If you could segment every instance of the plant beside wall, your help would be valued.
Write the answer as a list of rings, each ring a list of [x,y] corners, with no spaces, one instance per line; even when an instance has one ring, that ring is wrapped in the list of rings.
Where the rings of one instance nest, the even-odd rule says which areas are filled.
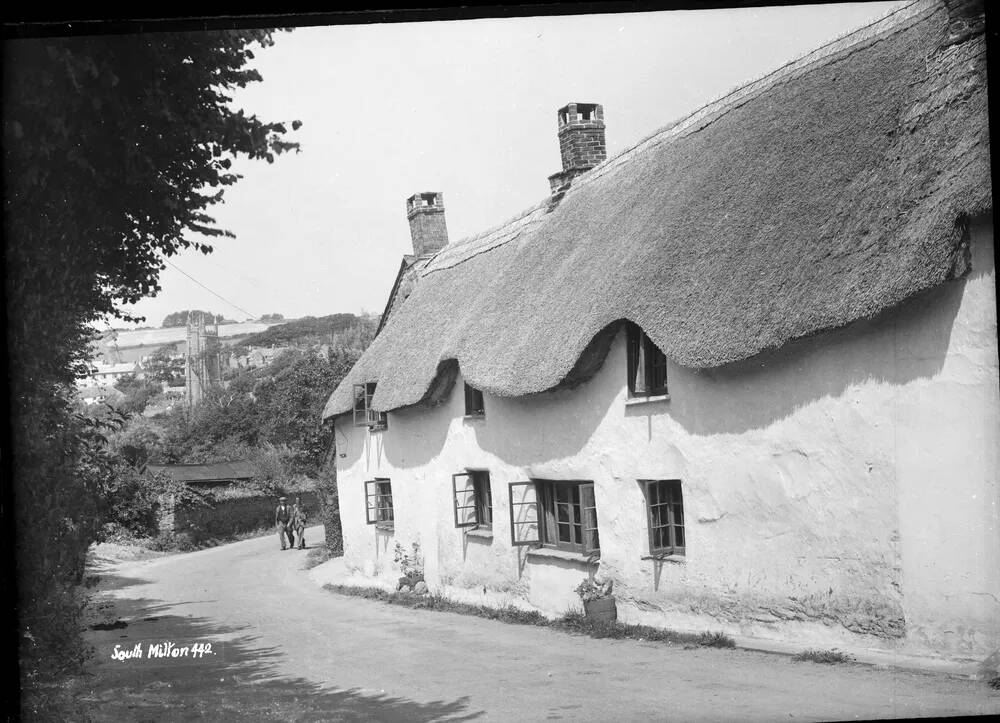
[[[404,592],[412,591],[422,593],[428,592],[424,577],[423,557],[420,553],[419,543],[415,542],[411,545],[412,553],[408,553],[400,543],[396,541],[394,561],[399,567],[402,574],[398,581],[397,590]]]
[[[616,603],[612,593],[613,584],[612,580],[599,581],[595,578],[587,577],[579,584],[575,590],[583,602],[586,617],[594,620],[610,622],[617,620]]]

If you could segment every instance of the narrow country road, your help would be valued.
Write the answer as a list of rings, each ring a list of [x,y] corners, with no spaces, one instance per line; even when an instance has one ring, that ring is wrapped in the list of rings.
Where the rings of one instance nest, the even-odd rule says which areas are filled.
[[[102,573],[96,605],[109,624],[87,634],[96,651],[91,674],[79,680],[77,694],[98,721],[242,720],[321,721],[360,720],[437,721],[832,720],[1000,713],[1000,695],[979,682],[851,664],[828,666],[747,650],[692,649],[625,640],[596,640],[541,628],[505,624],[469,616],[409,609],[331,593],[315,586],[302,568],[306,552],[281,550],[271,536],[202,551],[116,565]],[[147,646],[157,642],[189,647],[186,655],[149,659]],[[144,657],[114,661],[113,650],[132,651],[138,643]],[[194,643],[212,643],[211,653],[192,653]],[[311,528],[306,539],[321,540],[321,528]]]

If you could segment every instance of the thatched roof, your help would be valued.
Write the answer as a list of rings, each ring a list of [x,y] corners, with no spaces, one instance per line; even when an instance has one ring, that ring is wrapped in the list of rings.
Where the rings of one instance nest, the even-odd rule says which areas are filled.
[[[403,255],[400,267],[390,292],[386,305],[375,332],[377,337],[394,311],[398,310],[411,293],[420,273],[429,261],[429,257],[419,257],[411,254]]]
[[[252,479],[255,473],[251,463],[244,460],[238,461],[202,464],[147,465],[147,470],[151,473],[165,473],[176,481],[189,482],[219,482]]]
[[[967,271],[964,219],[991,209],[984,37],[980,34],[949,46],[944,5],[923,0],[822,48],[696,112],[577,179],[553,210],[547,201],[497,229],[446,247],[427,264],[412,292],[326,404],[324,418],[351,411],[353,383],[378,382],[372,406],[385,411],[426,401],[457,363],[468,382],[494,395],[515,396],[545,391],[584,377],[600,365],[610,335],[624,318],[638,323],[674,363],[690,367],[713,367],[744,359],[793,339],[869,317]]]

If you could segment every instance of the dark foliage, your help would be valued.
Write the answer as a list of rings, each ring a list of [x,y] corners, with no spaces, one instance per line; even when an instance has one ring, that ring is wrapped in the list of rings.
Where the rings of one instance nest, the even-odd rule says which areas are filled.
[[[241,369],[230,379],[228,388],[215,388],[208,391],[204,400],[194,411],[177,408],[165,422],[167,439],[163,448],[161,461],[166,463],[223,461],[231,457],[230,449],[241,447],[277,446],[291,450],[291,472],[316,478],[328,462],[333,439],[331,428],[320,423],[322,409],[330,392],[345,375],[361,352],[354,350],[325,356],[314,349],[292,349],[280,355],[269,365],[260,369]]]
[[[155,292],[165,258],[192,247],[206,253],[212,249],[203,239],[231,234],[217,227],[206,211],[221,200],[223,190],[238,179],[231,166],[237,156],[270,161],[296,146],[283,140],[285,125],[265,122],[230,106],[228,92],[261,79],[247,64],[253,57],[252,46],[272,44],[270,31],[223,31],[187,34],[155,33],[9,41],[4,46],[4,200],[5,272],[12,445],[22,671],[28,683],[42,671],[79,661],[83,654],[77,633],[79,604],[72,587],[81,580],[87,546],[96,536],[103,509],[100,486],[113,464],[104,448],[106,429],[75,412],[71,400],[74,378],[86,373],[91,324],[106,317],[126,318],[117,309]]]
[[[160,384],[148,378],[139,378],[132,374],[122,375],[114,386],[124,395],[122,400],[116,404],[117,409],[128,415],[141,413],[146,407],[150,400],[161,392]]]
[[[166,316],[161,324],[161,328],[180,327],[184,326],[188,323],[189,317],[193,322],[200,318],[207,323],[220,323],[223,319],[222,315],[217,315],[211,312],[200,310],[184,310],[170,313]]]
[[[159,348],[149,357],[144,366],[145,375],[148,380],[156,382],[166,382],[170,386],[179,386],[184,384],[185,367],[183,358],[172,359],[170,355],[178,355],[176,342]]]

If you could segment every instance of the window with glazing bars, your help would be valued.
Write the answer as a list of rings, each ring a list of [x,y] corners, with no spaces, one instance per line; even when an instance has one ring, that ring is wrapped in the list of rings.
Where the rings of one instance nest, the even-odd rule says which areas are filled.
[[[589,556],[599,556],[600,548],[597,515],[593,483],[588,481],[568,481],[534,480],[523,482],[510,483],[510,505],[512,545],[539,545],[578,553]]]
[[[374,411],[371,407],[371,400],[375,393],[376,383],[353,384],[354,396],[354,414],[353,418],[354,426],[364,426],[374,429],[384,429],[387,425],[387,416],[385,412]]]
[[[683,504],[680,480],[643,480],[647,506],[650,554],[654,556],[677,555],[685,555],[685,538]]]
[[[628,321],[626,325],[628,385],[629,396],[644,396],[663,395],[668,393],[667,380],[667,366],[666,357],[638,325]]]
[[[488,530],[492,529],[493,516],[490,477],[488,471],[476,470],[472,470],[452,475],[455,526],[459,528],[472,527]]]
[[[394,515],[391,484],[390,480],[386,478],[377,478],[365,482],[366,488],[366,524],[372,524],[381,529],[392,529],[394,525]]]

